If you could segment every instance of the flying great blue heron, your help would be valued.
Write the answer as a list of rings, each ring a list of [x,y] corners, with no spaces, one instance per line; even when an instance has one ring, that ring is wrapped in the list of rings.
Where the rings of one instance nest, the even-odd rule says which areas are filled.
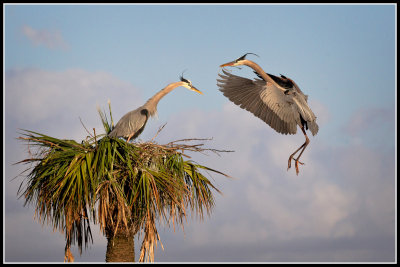
[[[288,162],[288,171],[291,166],[292,158],[295,162],[296,174],[299,174],[298,163],[303,164],[299,160],[306,147],[310,142],[305,130],[310,130],[313,135],[317,134],[319,128],[316,122],[316,117],[310,108],[307,103],[308,96],[304,94],[293,80],[282,75],[279,77],[267,73],[258,65],[255,62],[245,59],[246,55],[251,53],[246,53],[245,55],[231,62],[220,65],[221,67],[245,65],[251,67],[260,79],[252,80],[231,74],[222,69],[224,75],[218,74],[223,79],[218,79],[219,90],[230,100],[237,105],[253,114],[265,122],[275,130],[282,134],[296,134],[298,125],[301,129],[306,139],[305,143],[298,148],[295,152],[290,155]],[[295,154],[301,149],[301,151],[297,158],[294,158]]]
[[[180,82],[175,82],[168,85],[157,93],[152,97],[142,106],[134,110],[127,113],[121,118],[113,129],[108,135],[110,137],[121,137],[126,138],[128,143],[130,139],[134,139],[138,137],[143,131],[147,121],[149,117],[154,116],[157,112],[157,105],[160,99],[177,87],[181,86],[201,94],[203,93],[197,89],[193,86],[191,81],[184,78],[180,75]]]

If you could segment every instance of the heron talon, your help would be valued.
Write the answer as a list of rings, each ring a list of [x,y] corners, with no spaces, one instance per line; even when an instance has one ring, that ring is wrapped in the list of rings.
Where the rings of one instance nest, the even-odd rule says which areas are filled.
[[[296,175],[300,174],[299,173],[299,169],[298,164],[301,163],[299,164],[303,165],[305,164],[299,161],[300,160],[295,160]]]
[[[305,165],[304,163],[299,161],[298,159],[294,159],[293,156],[290,156],[288,162],[288,166],[287,170],[289,170],[291,167],[291,160],[294,160],[295,162],[296,175],[298,175],[299,171],[299,164],[304,165]]]
[[[292,156],[290,156],[288,162],[288,166],[287,170],[289,170],[291,168],[291,164]]]

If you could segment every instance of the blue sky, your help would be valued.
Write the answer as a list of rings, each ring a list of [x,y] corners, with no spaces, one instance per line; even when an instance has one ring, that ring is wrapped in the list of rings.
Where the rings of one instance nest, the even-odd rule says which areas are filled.
[[[396,95],[396,16],[395,5],[153,5],[5,5],[4,10],[4,70],[5,195],[5,261],[61,261],[63,257],[63,236],[39,225],[33,218],[34,208],[23,207],[23,201],[15,198],[21,178],[11,181],[25,166],[11,165],[27,156],[26,148],[15,139],[19,128],[28,129],[63,138],[82,140],[86,135],[79,118],[91,129],[102,130],[95,106],[105,107],[110,99],[115,120],[137,107],[169,83],[177,81],[182,71],[205,95],[199,95],[179,87],[161,100],[158,106],[158,119],[150,120],[140,138],[144,141],[152,138],[159,126],[168,123],[158,138],[160,143],[183,138],[214,138],[208,145],[216,148],[236,150],[228,155],[195,156],[195,160],[230,174],[239,179],[227,182],[221,177],[213,177],[224,195],[217,197],[216,207],[211,217],[202,222],[191,220],[183,233],[164,228],[161,237],[166,251],[157,251],[156,260],[167,261],[395,261],[395,207]],[[253,115],[229,102],[218,89],[216,83],[220,64],[233,60],[248,52],[256,53],[259,57],[248,55],[269,73],[285,75],[292,78],[309,97],[309,103],[317,117],[320,130],[304,153],[305,166],[301,166],[299,177],[292,170],[286,171],[287,156],[305,140],[301,132],[293,136],[280,135]],[[75,257],[77,261],[104,261],[106,240],[98,234],[93,245],[80,256]],[[245,77],[254,77],[250,69],[245,67],[231,71]],[[32,240],[43,240],[32,251]]]

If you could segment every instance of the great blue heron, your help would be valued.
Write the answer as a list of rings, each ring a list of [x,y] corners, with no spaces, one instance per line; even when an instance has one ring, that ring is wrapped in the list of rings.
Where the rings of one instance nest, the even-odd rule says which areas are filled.
[[[223,74],[218,75],[223,79],[218,79],[219,90],[231,101],[242,108],[247,110],[265,122],[278,132],[282,134],[296,134],[298,124],[306,139],[304,144],[299,147],[295,152],[290,155],[288,162],[288,170],[290,169],[292,158],[295,162],[296,174],[299,173],[298,163],[303,164],[299,160],[306,147],[310,142],[305,130],[310,130],[313,135],[317,134],[319,128],[316,122],[316,117],[310,108],[307,103],[308,96],[304,94],[293,80],[282,75],[279,77],[267,73],[258,65],[254,62],[246,59],[246,55],[251,53],[246,53],[245,55],[231,62],[220,65],[221,67],[245,65],[251,67],[260,79],[257,78],[253,80],[231,74],[222,69]],[[295,154],[301,149],[301,151],[297,158],[294,158]]]
[[[191,81],[184,78],[180,75],[180,82],[176,82],[169,84],[163,89],[161,90],[152,97],[142,106],[134,110],[127,113],[121,118],[113,129],[107,136],[114,137],[122,137],[127,139],[127,143],[131,139],[137,138],[143,131],[147,121],[149,117],[154,116],[157,112],[157,105],[160,99],[177,87],[181,86],[198,93],[202,94],[202,92],[194,87]]]

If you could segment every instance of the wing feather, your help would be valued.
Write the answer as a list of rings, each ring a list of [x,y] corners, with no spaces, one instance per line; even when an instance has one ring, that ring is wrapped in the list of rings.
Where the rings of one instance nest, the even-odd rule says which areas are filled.
[[[286,121],[277,113],[278,107],[273,101],[262,97],[268,89],[265,85],[265,81],[257,79],[258,80],[252,80],[228,73],[223,68],[222,73],[218,75],[222,78],[217,80],[217,85],[219,86],[219,90],[230,100],[237,105],[253,114],[265,122],[278,132],[285,134],[295,134],[297,131],[296,123],[288,120]],[[277,87],[276,90],[280,90]]]
[[[146,112],[143,112],[144,108],[140,107],[136,109],[125,114],[118,122],[115,126],[114,128],[109,134],[110,137],[123,137],[127,138],[132,134],[134,134],[132,138],[136,138],[143,130],[145,125],[148,119],[148,116]]]

